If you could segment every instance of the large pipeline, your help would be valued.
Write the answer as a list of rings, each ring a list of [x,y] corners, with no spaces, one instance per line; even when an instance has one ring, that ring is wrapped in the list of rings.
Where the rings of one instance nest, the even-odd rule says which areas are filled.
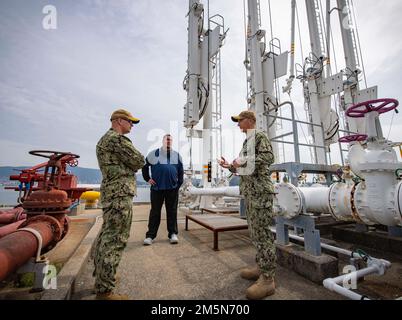
[[[40,235],[41,241],[41,250],[46,250],[50,249],[59,241],[60,241],[66,232],[66,228],[67,224],[65,215],[53,216],[48,216],[40,215],[29,219],[21,226],[22,228],[0,239],[0,281],[4,280],[11,274],[18,270],[22,266],[32,257],[35,257],[39,248],[39,242],[36,234]]]
[[[0,239],[14,232],[24,223],[25,223],[26,219],[22,220],[9,224],[2,227],[0,227]]]
[[[24,210],[22,207],[19,207],[15,208],[7,210],[0,210],[0,224],[8,224],[13,223],[17,221],[26,219],[26,215],[24,212],[23,214]]]
[[[288,219],[294,218],[304,212],[322,214],[331,214],[337,221],[355,221],[359,223],[372,224],[381,224],[387,226],[402,226],[402,181],[396,185],[376,184],[369,185],[362,183],[356,186],[350,183],[336,183],[329,187],[325,187],[317,185],[309,188],[299,188],[292,185],[283,183],[274,185],[276,194],[274,210],[279,214]],[[211,188],[189,188],[187,192],[192,195],[201,196],[209,196],[216,197],[221,196],[240,197],[239,192],[239,187],[235,186],[233,187]],[[383,196],[384,192],[390,193],[387,197]],[[386,191],[380,191],[384,188]]]

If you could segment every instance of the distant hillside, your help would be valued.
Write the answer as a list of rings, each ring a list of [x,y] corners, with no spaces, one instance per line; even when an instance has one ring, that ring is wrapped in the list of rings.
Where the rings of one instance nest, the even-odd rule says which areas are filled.
[[[77,176],[80,184],[100,184],[102,177],[101,173],[99,169],[90,169],[86,168],[74,167],[73,168],[69,167],[68,171]],[[9,179],[10,175],[16,175],[20,174],[18,170],[26,169],[28,167],[18,167],[0,166],[0,184],[10,183]],[[148,185],[142,178],[141,172],[137,172],[137,184],[140,185]]]

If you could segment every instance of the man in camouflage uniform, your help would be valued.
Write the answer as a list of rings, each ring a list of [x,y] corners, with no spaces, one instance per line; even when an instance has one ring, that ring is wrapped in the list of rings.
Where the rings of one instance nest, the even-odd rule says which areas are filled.
[[[274,162],[274,156],[271,144],[265,133],[255,129],[256,119],[254,112],[250,111],[244,111],[238,116],[231,117],[233,121],[238,123],[239,127],[247,136],[239,157],[230,164],[222,157],[221,166],[228,169],[232,172],[240,175],[240,194],[245,197],[246,205],[246,213],[249,226],[251,240],[257,251],[256,258],[257,266],[245,269],[241,271],[241,277],[250,280],[258,280],[252,286],[247,289],[246,295],[248,299],[262,299],[275,293],[275,285],[274,281],[276,266],[276,250],[273,235],[269,228],[275,224],[273,209],[274,187],[270,177],[271,174],[269,168]]]
[[[99,141],[96,148],[98,162],[103,177],[100,191],[103,210],[103,225],[95,246],[94,264],[95,290],[97,294],[97,299],[118,300],[127,300],[128,296],[114,294],[116,270],[129,237],[132,220],[132,211],[133,197],[136,193],[136,171],[142,168],[145,163],[143,155],[135,149],[130,139],[124,136],[130,132],[133,125],[139,123],[139,119],[135,118],[127,111],[121,109],[114,112],[111,117],[112,127]]]

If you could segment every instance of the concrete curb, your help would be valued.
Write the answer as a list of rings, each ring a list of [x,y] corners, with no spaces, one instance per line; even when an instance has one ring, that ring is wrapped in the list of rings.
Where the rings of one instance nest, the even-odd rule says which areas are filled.
[[[84,265],[87,261],[94,243],[101,229],[102,221],[101,216],[96,218],[96,219],[94,224],[72,256],[62,268],[57,277],[57,289],[53,289],[48,290],[42,295],[40,300],[70,300],[74,291],[76,278],[78,277],[82,270]]]

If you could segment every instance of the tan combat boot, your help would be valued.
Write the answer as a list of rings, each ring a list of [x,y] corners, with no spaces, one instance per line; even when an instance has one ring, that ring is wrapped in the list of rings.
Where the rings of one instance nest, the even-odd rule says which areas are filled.
[[[126,295],[114,294],[116,293],[111,292],[108,292],[104,293],[98,293],[96,296],[96,300],[129,300],[129,297]]]
[[[246,297],[251,300],[259,300],[272,295],[275,293],[275,285],[274,280],[273,278],[269,278],[263,275],[260,275],[259,279],[250,287],[246,290]]]
[[[259,267],[258,266],[242,269],[240,274],[243,279],[250,280],[256,280],[260,277],[261,273],[261,271]]]

